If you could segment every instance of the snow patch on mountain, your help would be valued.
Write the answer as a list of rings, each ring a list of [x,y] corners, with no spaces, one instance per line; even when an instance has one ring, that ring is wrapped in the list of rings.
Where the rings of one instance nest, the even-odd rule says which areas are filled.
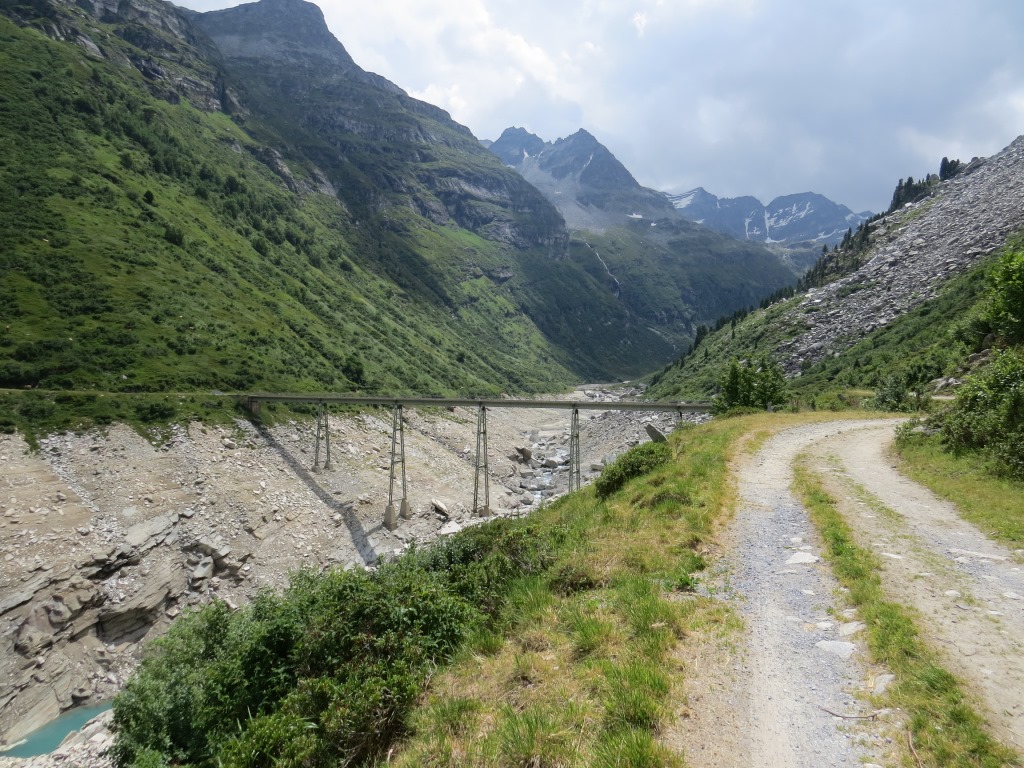
[[[786,244],[814,242],[832,244],[839,242],[848,228],[855,228],[872,215],[869,211],[857,213],[818,194],[811,192],[782,196],[765,205],[752,196],[733,198],[720,198],[699,187],[680,194],[665,194],[667,198],[682,215],[694,222],[734,237],[761,242]]]

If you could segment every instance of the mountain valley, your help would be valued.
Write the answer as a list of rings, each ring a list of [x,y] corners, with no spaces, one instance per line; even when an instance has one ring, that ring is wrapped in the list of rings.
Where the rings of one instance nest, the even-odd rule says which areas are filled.
[[[675,196],[646,187],[587,129],[550,142],[519,127],[483,142],[447,113],[360,66],[306,0],[265,0],[203,13],[152,0],[0,0],[0,706],[0,748],[70,708],[119,696],[115,711],[48,758],[3,758],[0,766],[312,765],[688,765],[949,764],[949,754],[977,754],[985,765],[1017,765],[1020,733],[1020,565],[1024,560],[1021,441],[1024,437],[1024,135],[994,156],[949,164],[916,186],[901,179],[888,214],[858,213],[811,191],[772,199],[719,198],[700,188]],[[333,406],[327,426],[313,402],[255,408],[240,395],[258,391],[374,395],[389,406]],[[555,410],[437,406],[390,410],[403,396],[505,399],[538,394],[567,404]],[[920,470],[930,460],[987,510],[960,512],[903,477]],[[756,408],[728,400],[731,377],[775,373],[777,390]],[[916,623],[960,653],[960,627],[975,626],[985,653],[965,662],[933,648]],[[613,411],[617,399],[668,400],[669,413]],[[408,471],[410,516],[384,523]],[[481,474],[494,522],[473,514]],[[587,487],[567,494],[573,462]],[[970,547],[942,538],[953,524]],[[861,407],[893,413],[827,413]]]

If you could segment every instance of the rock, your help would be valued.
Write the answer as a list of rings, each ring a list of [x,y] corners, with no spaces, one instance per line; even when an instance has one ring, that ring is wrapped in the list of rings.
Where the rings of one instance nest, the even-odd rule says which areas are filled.
[[[178,519],[176,512],[166,515],[162,515],[132,526],[125,532],[125,542],[130,547],[145,551],[163,542]]]
[[[873,692],[877,695],[883,694],[891,683],[895,681],[895,675],[886,673],[876,676],[873,683]]]
[[[866,625],[864,623],[855,621],[841,624],[839,628],[839,633],[840,637],[849,637],[859,632],[864,629]]]
[[[440,536],[448,536],[457,533],[462,530],[463,526],[453,521],[449,521],[438,530],[437,535]]]
[[[195,549],[219,562],[228,557],[232,552],[231,547],[221,540],[210,536],[202,536],[195,540],[193,545]]]
[[[97,618],[99,638],[105,642],[120,642],[134,640],[143,635],[163,611],[164,606],[168,599],[181,593],[186,585],[182,566],[177,563],[164,562],[153,568],[148,578],[138,586],[137,591],[122,603],[116,604],[107,603],[100,611]]]
[[[36,656],[43,650],[51,646],[55,640],[52,632],[45,632],[35,627],[30,621],[26,620],[19,629],[15,638],[14,647],[17,652],[26,657]]]
[[[816,647],[828,652],[836,655],[847,661],[853,654],[857,647],[853,643],[841,641],[820,641],[815,644]]]
[[[206,555],[199,563],[194,570],[191,578],[193,582],[211,578],[214,572],[214,561],[212,557]]]
[[[666,442],[667,440],[666,436],[656,427],[652,424],[649,423],[645,425],[645,430],[653,442]]]
[[[787,565],[812,564],[819,562],[819,557],[807,552],[798,552],[791,556],[786,562]]]

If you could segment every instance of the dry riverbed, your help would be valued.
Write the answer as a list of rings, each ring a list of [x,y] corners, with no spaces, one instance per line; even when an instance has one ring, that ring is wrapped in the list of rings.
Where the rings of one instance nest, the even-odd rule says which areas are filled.
[[[175,430],[158,448],[125,426],[115,426],[103,433],[51,435],[34,454],[17,435],[0,435],[0,740],[10,744],[71,706],[113,696],[136,664],[142,643],[162,633],[184,608],[219,599],[240,606],[262,588],[282,588],[291,570],[302,567],[365,567],[416,542],[426,542],[480,520],[472,517],[477,413],[468,409],[418,411],[406,410],[405,438],[410,516],[391,532],[382,525],[390,484],[391,412],[331,418],[332,467],[314,471],[314,423],[291,422],[261,431],[244,422],[231,429],[193,425]],[[569,411],[495,408],[488,415],[490,505],[496,515],[520,515],[567,489]],[[580,415],[583,480],[595,478],[603,461],[648,438],[647,425],[668,433],[674,426],[673,415],[585,411]],[[572,398],[614,402],[620,394],[595,388],[575,393]]]

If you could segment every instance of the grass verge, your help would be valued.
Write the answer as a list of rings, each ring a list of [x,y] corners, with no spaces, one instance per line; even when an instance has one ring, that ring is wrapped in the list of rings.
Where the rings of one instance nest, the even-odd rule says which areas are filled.
[[[674,433],[670,440],[671,460],[612,489],[603,500],[601,488],[584,490],[530,516],[532,524],[564,532],[565,543],[546,580],[530,582],[528,599],[513,591],[498,634],[489,633],[466,646],[453,665],[433,680],[430,690],[410,716],[408,736],[398,745],[389,764],[400,766],[673,766],[683,759],[663,746],[678,712],[686,710],[684,669],[677,647],[691,636],[725,636],[741,627],[738,617],[719,601],[698,596],[692,591],[716,527],[735,504],[728,468],[732,458],[756,448],[781,428],[836,418],[834,414],[760,414],[724,419]],[[452,711],[470,712],[455,729],[450,726]]]
[[[989,736],[982,718],[973,710],[957,680],[939,664],[937,655],[922,639],[912,610],[886,597],[879,574],[882,566],[875,554],[855,544],[852,532],[837,509],[835,500],[826,492],[812,472],[799,462],[795,468],[794,490],[807,508],[826,545],[826,555],[838,580],[848,591],[849,598],[868,627],[868,644],[873,660],[888,667],[897,679],[887,694],[888,704],[907,713],[907,725],[919,766],[972,767],[1020,766],[1019,757]]]
[[[671,437],[669,461],[620,483],[602,499],[590,488],[531,515],[531,524],[557,534],[561,542],[556,559],[543,577],[523,580],[512,586],[497,626],[466,645],[450,669],[437,677],[409,720],[409,735],[396,749],[390,764],[402,766],[682,766],[682,758],[661,744],[659,736],[673,717],[682,695],[670,652],[687,634],[703,627],[725,632],[736,626],[734,617],[713,601],[693,594],[694,575],[704,567],[703,550],[719,512],[728,506],[727,455],[745,426],[737,420],[678,432]]]
[[[945,451],[937,436],[903,435],[896,442],[896,454],[899,458],[901,471],[930,489],[937,495],[954,503],[959,509],[962,517],[976,526],[987,535],[1002,541],[1015,548],[1024,548],[1024,482],[994,476],[988,469],[985,458],[972,452],[957,456]]]

